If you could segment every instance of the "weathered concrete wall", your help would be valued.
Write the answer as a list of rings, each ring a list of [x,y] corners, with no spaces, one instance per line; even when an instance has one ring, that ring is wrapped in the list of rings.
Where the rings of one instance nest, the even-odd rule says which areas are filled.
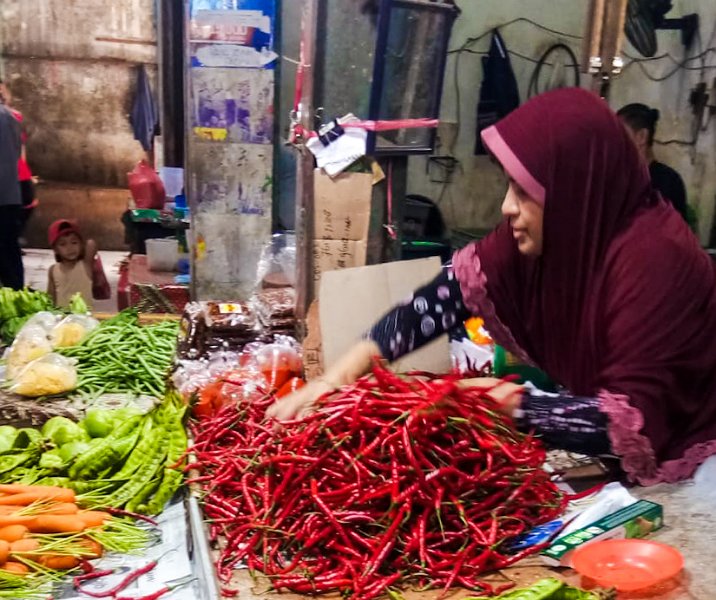
[[[0,35],[4,76],[12,90],[16,105],[25,115],[29,132],[28,156],[32,169],[42,178],[107,186],[126,186],[126,172],[144,155],[140,144],[134,140],[128,119],[138,63],[146,63],[152,80],[156,78],[156,43],[153,0],[114,0],[110,3],[91,0],[1,0],[0,5]]]
[[[25,235],[29,248],[47,248],[47,231],[50,223],[61,218],[76,218],[79,223],[84,235],[97,241],[101,250],[126,250],[127,246],[124,242],[124,229],[120,219],[127,206],[128,194],[127,190],[58,182],[44,181],[37,189],[37,195],[41,203],[33,213]]]

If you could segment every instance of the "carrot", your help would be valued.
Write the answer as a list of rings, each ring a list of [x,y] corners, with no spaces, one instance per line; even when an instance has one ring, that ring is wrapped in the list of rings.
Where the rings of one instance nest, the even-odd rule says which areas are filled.
[[[37,560],[37,562],[48,569],[59,570],[70,570],[75,568],[80,565],[81,561],[79,558],[72,556],[64,555],[49,554],[40,556]]]
[[[22,524],[27,525],[35,520],[36,517],[29,515],[25,516],[21,515],[16,515],[0,515],[0,528],[8,526]]]
[[[13,555],[17,554],[24,555],[25,557],[36,554],[40,547],[40,543],[37,539],[31,538],[26,538],[13,542],[9,545],[10,551]]]
[[[14,505],[0,505],[0,516],[5,516],[12,515],[27,508],[26,506]]]
[[[23,525],[11,525],[1,528],[0,529],[0,540],[4,540],[11,543],[22,539],[29,531],[27,527]]]
[[[4,540],[0,540],[0,565],[5,564],[9,558],[10,550],[10,544]]]
[[[91,511],[79,511],[76,516],[84,522],[87,528],[102,526],[106,521],[112,518],[112,515],[106,512],[100,511]]]
[[[74,491],[62,488],[56,488],[55,491],[45,491],[41,490],[37,491],[23,492],[7,495],[0,497],[0,505],[28,505],[40,501],[53,500],[57,502],[62,502],[75,503],[75,495]]]
[[[86,528],[85,524],[81,519],[74,515],[38,515],[28,524],[28,528],[34,533],[77,533],[82,531]]]
[[[90,552],[91,554],[84,555],[83,558],[90,560],[102,557],[104,551],[103,547],[100,543],[93,539],[89,538],[83,538],[80,544]]]
[[[0,494],[12,494],[10,495],[25,493],[45,494],[45,497],[57,495],[58,494],[65,494],[73,491],[66,488],[55,486],[29,485],[13,484],[0,484]]]
[[[15,575],[29,575],[29,568],[22,563],[11,561],[7,561],[0,570],[11,573]]]
[[[58,502],[45,506],[39,506],[37,514],[48,515],[75,515],[80,511],[77,505],[73,503],[62,502]]]

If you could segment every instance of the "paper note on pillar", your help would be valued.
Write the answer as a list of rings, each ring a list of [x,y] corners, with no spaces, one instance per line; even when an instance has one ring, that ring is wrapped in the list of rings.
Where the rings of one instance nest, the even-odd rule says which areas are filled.
[[[314,218],[315,236],[313,249],[314,267],[314,280],[318,283],[323,272],[346,268],[364,266],[366,262],[372,191],[372,173],[344,173],[335,178],[331,178],[320,171],[316,169],[314,180]]]

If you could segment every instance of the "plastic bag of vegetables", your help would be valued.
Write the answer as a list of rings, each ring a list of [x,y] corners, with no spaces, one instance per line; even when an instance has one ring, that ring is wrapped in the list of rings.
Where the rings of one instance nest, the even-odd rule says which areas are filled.
[[[51,396],[73,391],[77,385],[77,374],[74,360],[55,353],[50,353],[27,364],[15,379],[10,391],[14,393],[29,397]]]
[[[84,315],[73,314],[66,317],[54,326],[50,332],[50,338],[53,348],[64,348],[78,345],[85,339],[88,334],[98,327],[99,322],[91,317]]]
[[[7,354],[7,379],[15,379],[24,368],[31,362],[52,352],[52,346],[48,338],[46,330],[39,325],[35,324],[25,325],[15,339]]]

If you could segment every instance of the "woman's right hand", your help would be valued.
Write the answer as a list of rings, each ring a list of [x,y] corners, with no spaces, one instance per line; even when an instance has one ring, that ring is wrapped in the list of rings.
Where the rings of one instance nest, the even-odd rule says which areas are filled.
[[[312,412],[318,399],[325,394],[332,391],[337,388],[324,379],[317,379],[307,383],[306,385],[292,393],[280,399],[266,410],[268,418],[274,418],[279,421],[285,421],[303,418]]]
[[[372,340],[363,340],[354,346],[326,372],[324,376],[314,380],[295,392],[279,400],[267,410],[267,416],[281,421],[285,421],[303,417],[311,413],[316,402],[320,397],[342,386],[351,384],[370,371],[373,358],[380,355],[380,349]]]

